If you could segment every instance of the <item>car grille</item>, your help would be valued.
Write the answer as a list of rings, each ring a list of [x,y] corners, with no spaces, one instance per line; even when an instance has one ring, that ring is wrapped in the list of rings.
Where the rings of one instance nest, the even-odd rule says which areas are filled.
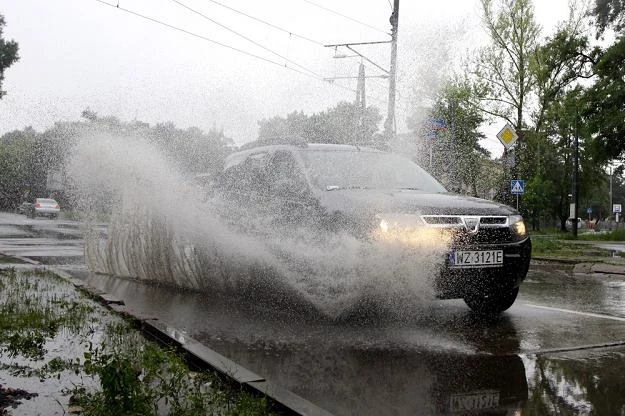
[[[451,215],[423,215],[422,219],[429,227],[449,229],[452,233],[455,245],[491,244],[511,242],[515,240],[515,236],[510,229],[507,216],[473,216]]]

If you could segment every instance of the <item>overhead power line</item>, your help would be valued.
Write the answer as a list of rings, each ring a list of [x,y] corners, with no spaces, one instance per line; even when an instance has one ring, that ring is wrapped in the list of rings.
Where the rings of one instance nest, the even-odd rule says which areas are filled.
[[[287,69],[308,77],[331,85],[350,92],[356,92],[356,90],[350,88],[336,83],[329,83],[321,77],[292,67],[272,60],[237,48],[214,40],[187,30],[139,13],[125,8],[118,5],[111,4],[103,0],[94,0],[100,3],[135,16],[169,28],[217,45],[256,59]],[[372,97],[376,102],[385,103],[386,101],[376,97]]]
[[[309,69],[290,59],[270,49],[248,37],[234,30],[227,26],[222,24],[217,21],[194,9],[186,5],[178,0],[170,0],[188,10],[196,14],[226,30],[234,34],[263,49],[296,66],[305,71],[307,71],[316,76],[322,78],[322,76]]]
[[[102,0],[94,0],[98,2],[119,10],[164,26],[181,32],[220,46],[263,61],[275,65],[285,68],[316,79],[323,79],[318,76],[308,73],[289,66],[255,54],[243,50],[220,42],[178,27],[159,20],[122,7],[118,5],[114,5]]]
[[[391,34],[387,31],[383,30],[356,19],[318,4],[310,0],[300,0],[316,7],[342,17],[346,19],[364,26],[387,35]]]
[[[289,30],[283,28],[271,23],[253,16],[224,4],[221,3],[215,0],[207,0],[219,6],[227,9],[253,20],[288,34],[318,45],[320,46],[324,46],[323,43],[304,36],[298,34]]]

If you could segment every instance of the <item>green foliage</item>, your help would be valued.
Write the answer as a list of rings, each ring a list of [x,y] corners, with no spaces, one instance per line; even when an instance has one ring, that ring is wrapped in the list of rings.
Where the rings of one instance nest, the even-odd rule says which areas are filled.
[[[4,73],[6,69],[19,60],[18,50],[19,48],[17,42],[12,40],[8,41],[3,38],[3,28],[6,24],[5,21],[4,16],[0,14],[0,99],[7,93],[2,90],[2,83],[4,79]]]
[[[155,415],[159,408],[165,407],[168,414],[173,416],[228,415],[272,415],[271,407],[265,398],[259,398],[242,391],[234,390],[213,374],[191,372],[183,360],[182,356],[172,349],[164,349],[134,337],[133,330],[126,326],[112,325],[107,329],[109,344],[98,346],[90,345],[88,350],[84,353],[84,368],[88,375],[97,376],[102,390],[96,392],[92,392],[79,388],[73,390],[74,398],[85,410],[84,415],[97,416]]]
[[[527,111],[527,100],[535,86],[536,78],[530,67],[537,45],[540,28],[535,19],[531,0],[481,0],[484,25],[490,37],[490,45],[479,50],[472,68],[476,90],[479,97],[480,106],[486,113],[506,120],[520,132],[524,127],[524,111]]]
[[[590,233],[581,235],[578,237],[580,240],[593,241],[625,241],[625,230],[621,229],[609,232],[605,233]]]
[[[147,340],[127,323],[79,294],[71,284],[48,273],[19,272],[4,269],[0,273],[0,358],[7,357],[12,359],[10,363],[0,362],[0,371],[9,371],[12,376],[37,377],[42,383],[51,378],[56,378],[55,383],[62,382],[72,375],[77,375],[70,382],[71,388],[65,392],[72,395],[69,399],[70,404],[82,406],[81,414],[94,416],[113,415],[119,416],[168,414],[174,416],[274,415],[267,398],[257,397],[223,382],[214,373],[190,371],[182,355],[173,349],[165,349]],[[80,356],[72,355],[76,345],[86,345]],[[55,351],[47,351],[49,342],[54,342]],[[49,360],[44,365],[30,365],[45,359]],[[61,351],[62,356],[50,356]]]
[[[603,33],[609,26],[613,26],[616,31],[622,31],[625,27],[625,0],[595,0],[595,5],[591,12],[595,19],[595,21],[599,34]]]
[[[94,310],[91,306],[77,302],[67,295],[50,292],[50,286],[46,284],[41,284],[39,278],[43,275],[28,276],[16,273],[13,269],[2,273],[4,284],[0,286],[0,352],[5,351],[11,358],[20,355],[32,360],[43,360],[46,352],[45,347],[46,341],[56,335],[60,329],[80,330],[87,316]]]
[[[214,174],[220,170],[226,156],[231,152],[234,145],[233,141],[225,136],[223,132],[213,128],[207,134],[197,128],[179,129],[172,123],[162,123],[153,127],[139,121],[123,122],[114,117],[100,117],[88,108],[82,112],[84,121],[74,122],[58,122],[51,128],[40,134],[28,126],[25,130],[9,132],[0,138],[0,208],[14,209],[22,202],[36,197],[49,196],[50,192],[47,188],[47,175],[53,171],[63,173],[66,162],[71,156],[72,150],[81,135],[107,134],[124,137],[130,140],[146,139],[162,151],[175,167],[185,174],[202,173]],[[67,199],[62,191],[53,196],[61,203],[64,210],[72,208],[71,201]]]
[[[414,123],[411,127],[422,137],[432,136],[434,132],[428,131],[431,127],[431,120],[436,120],[447,127],[436,131],[435,136],[422,141],[421,145],[417,152],[418,163],[424,167],[449,189],[458,192],[465,192],[477,196],[478,192],[478,179],[481,175],[482,159],[487,157],[488,151],[479,145],[479,140],[485,136],[478,130],[483,120],[482,115],[472,103],[472,91],[469,85],[462,80],[456,80],[448,83],[443,91],[435,97],[435,102],[425,120],[420,123]],[[432,156],[430,165],[430,151]],[[450,159],[455,162],[449,164]]]
[[[46,172],[42,155],[45,151],[39,136],[32,128],[28,127],[23,130],[10,132],[0,138],[0,197],[0,208],[12,208],[29,193],[36,194],[41,194],[45,188]]]
[[[625,143],[622,139],[625,133],[625,121],[623,114],[625,99],[625,37],[619,39],[605,51],[594,67],[596,75],[596,82],[587,91],[584,97],[584,115],[588,120],[588,127],[593,137],[590,149],[599,163],[605,163],[613,159],[623,158],[625,151]]]

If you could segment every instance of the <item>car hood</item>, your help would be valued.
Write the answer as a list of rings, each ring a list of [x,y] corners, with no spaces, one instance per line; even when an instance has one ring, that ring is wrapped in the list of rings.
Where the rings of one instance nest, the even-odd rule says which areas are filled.
[[[323,192],[320,199],[321,204],[329,211],[339,211],[345,213],[359,214],[392,213],[434,215],[475,215],[479,216],[494,215],[511,215],[517,213],[514,209],[508,206],[487,200],[450,193],[429,193],[413,190],[387,190],[365,189],[355,189],[351,190],[335,190]]]

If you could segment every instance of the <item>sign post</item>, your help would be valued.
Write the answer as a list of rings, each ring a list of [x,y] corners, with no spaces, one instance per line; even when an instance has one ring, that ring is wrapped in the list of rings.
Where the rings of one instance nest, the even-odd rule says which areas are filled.
[[[613,204],[612,212],[616,215],[616,220],[617,224],[619,220],[619,215],[622,211],[622,205],[620,204]]]
[[[497,133],[497,137],[507,150],[518,140],[518,136],[513,127],[508,123]]]
[[[516,196],[516,208],[518,212],[519,206],[519,195],[525,194],[524,193],[525,185],[524,180],[511,180],[511,193]]]

